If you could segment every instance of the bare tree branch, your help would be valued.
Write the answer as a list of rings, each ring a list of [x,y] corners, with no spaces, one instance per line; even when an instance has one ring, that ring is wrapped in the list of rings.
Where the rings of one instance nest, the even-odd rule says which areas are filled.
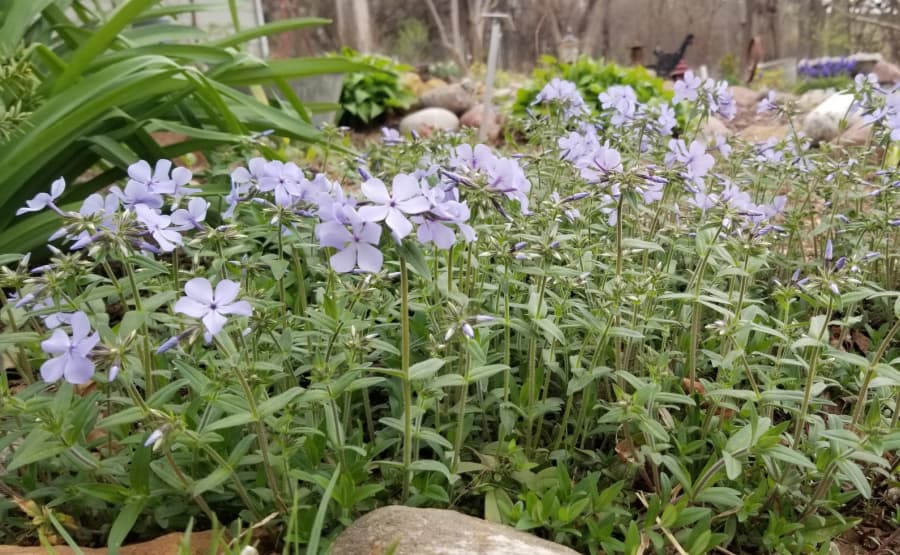
[[[450,41],[448,37],[442,20],[432,0],[424,0],[434,21],[438,31],[441,42],[445,49],[453,56],[461,71],[467,74],[468,65],[465,62],[464,56]]]

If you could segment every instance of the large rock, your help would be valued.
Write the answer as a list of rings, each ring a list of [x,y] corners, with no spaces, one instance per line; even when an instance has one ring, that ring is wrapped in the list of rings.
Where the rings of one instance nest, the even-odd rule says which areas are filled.
[[[422,136],[427,136],[437,130],[454,131],[458,129],[460,124],[459,119],[454,113],[446,109],[433,107],[434,108],[426,108],[409,114],[402,119],[399,125],[400,132],[408,134],[413,131]]]
[[[857,123],[861,118],[858,112],[852,109],[855,101],[854,96],[849,94],[837,94],[830,97],[818,106],[803,119],[802,132],[815,143],[834,141],[843,131],[840,124],[845,117],[849,127]]]
[[[836,89],[812,89],[802,94],[797,100],[796,104],[799,111],[804,114],[813,110],[836,93]]]
[[[473,94],[473,87],[467,83],[455,83],[430,90],[421,95],[420,99],[421,103],[424,107],[432,107],[443,108],[452,112],[458,115],[464,113],[473,107],[476,103]]]
[[[865,146],[869,144],[874,132],[874,128],[870,125],[860,118],[854,124],[849,127],[838,137],[836,141],[839,145],[848,146]]]
[[[765,97],[767,93],[753,90],[746,87],[738,86],[731,86],[729,89],[737,105],[741,109],[751,109],[755,110],[756,106],[761,99]]]
[[[389,506],[372,511],[355,522],[339,535],[332,547],[332,555],[382,555],[389,553],[401,555],[576,555],[575,551],[506,526],[489,522],[448,510],[412,508],[399,506]]]
[[[477,104],[464,113],[460,119],[460,126],[480,129],[484,115],[484,104]],[[491,141],[495,140],[499,137],[501,130],[501,122],[499,113],[497,108],[493,107],[490,111],[487,130],[488,137]]]
[[[893,84],[900,81],[900,69],[897,65],[880,59],[873,67],[872,71],[877,77],[879,82],[883,84]]]

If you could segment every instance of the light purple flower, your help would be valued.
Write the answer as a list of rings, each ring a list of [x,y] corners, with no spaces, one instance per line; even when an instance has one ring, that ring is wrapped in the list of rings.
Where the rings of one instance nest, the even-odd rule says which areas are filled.
[[[62,213],[54,203],[63,193],[66,186],[64,178],[60,178],[51,183],[51,191],[49,194],[44,192],[38,193],[35,197],[30,200],[26,201],[26,206],[18,209],[16,213],[17,216],[26,213],[39,211],[49,207],[58,213]]]
[[[421,216],[413,216],[411,220],[417,224],[417,238],[420,243],[424,245],[432,243],[437,247],[441,249],[448,249],[454,244],[456,239],[455,232],[449,227],[440,221],[428,219]]]
[[[184,231],[194,229],[201,229],[206,217],[209,204],[209,202],[199,197],[195,197],[190,200],[186,209],[179,209],[172,213],[171,217],[171,221],[177,231]]]
[[[684,75],[682,79],[676,82],[674,86],[674,92],[673,103],[678,104],[683,101],[696,101],[698,98],[698,90],[702,84],[702,80],[694,74],[692,70],[688,70]]]
[[[598,95],[598,99],[605,110],[612,109],[614,113],[611,119],[612,125],[621,125],[632,120],[634,116],[637,106],[637,97],[633,88],[627,85],[614,85],[609,87],[606,91]]]
[[[292,162],[285,163],[276,160],[266,163],[262,175],[259,179],[258,189],[263,192],[274,191],[275,203],[280,206],[285,207],[290,206],[294,201],[293,197],[302,197],[301,182],[305,179],[299,167]]]
[[[153,446],[153,449],[157,449],[158,443],[163,439],[165,427],[153,430],[144,443],[144,446],[147,447]]]
[[[563,110],[563,115],[564,119],[568,120],[578,116],[588,114],[590,111],[579,92],[575,83],[558,78],[554,78],[548,83],[544,87],[538,94],[532,104],[545,103],[557,103]]]
[[[382,127],[381,130],[382,138],[382,142],[386,145],[391,146],[401,144],[403,140],[398,130],[391,128],[386,127]]]
[[[757,109],[756,110],[757,114],[772,112],[776,110],[777,106],[775,103],[776,95],[775,91],[769,91],[767,96],[760,101],[757,105]]]
[[[179,232],[175,229],[170,227],[172,223],[172,217],[161,214],[143,204],[137,204],[134,209],[138,220],[145,225],[148,231],[158,243],[161,250],[165,252],[171,252],[178,246],[182,244],[182,238]]]
[[[587,180],[595,183],[605,180],[610,173],[622,172],[623,167],[621,161],[621,156],[618,151],[610,147],[608,141],[599,146],[591,153],[587,156],[576,162],[576,166],[580,169],[581,176]]]
[[[374,273],[381,270],[383,262],[383,255],[377,247],[382,231],[381,225],[364,220],[351,210],[348,214],[350,222],[350,229],[345,225],[335,220],[326,221],[317,225],[315,231],[321,246],[335,248],[340,251],[331,256],[330,261],[331,266],[337,273],[347,273],[358,267],[362,271]]]
[[[701,180],[716,163],[714,157],[706,152],[706,148],[701,142],[694,140],[688,148],[683,139],[671,139],[668,144],[669,150],[665,158],[665,162],[668,167],[672,167],[677,162],[685,165],[687,177],[697,182]]]
[[[245,301],[235,301],[240,289],[238,282],[226,279],[221,280],[216,286],[215,291],[207,278],[193,278],[186,283],[184,289],[186,295],[177,301],[174,307],[174,311],[201,320],[206,330],[206,338],[208,342],[222,330],[227,321],[227,315],[251,316],[252,312],[250,304]]]
[[[660,105],[659,110],[659,114],[654,123],[658,132],[662,135],[666,135],[670,134],[677,124],[676,114],[673,108],[668,103]]]
[[[414,225],[406,218],[406,214],[419,214],[426,211],[430,208],[430,203],[423,195],[418,181],[413,176],[405,174],[397,174],[394,178],[392,184],[392,192],[389,193],[384,183],[378,179],[371,179],[364,182],[361,187],[362,191],[373,204],[366,206],[362,206],[359,210],[359,215],[365,222],[377,222],[384,221],[396,235],[397,239],[404,239],[412,230]]]
[[[123,191],[116,186],[110,188],[110,192],[121,201],[122,205],[129,209],[134,209],[135,206],[142,204],[153,209],[160,209],[163,205],[163,200],[162,195],[152,192],[146,184],[134,180],[130,180]]]
[[[530,214],[528,194],[531,189],[531,184],[518,162],[511,158],[497,158],[487,169],[489,189],[504,194],[508,199],[518,201],[522,215]]]
[[[129,166],[127,171],[130,178],[126,184],[126,188],[132,184],[137,184],[141,185],[149,192],[156,195],[167,194],[173,194],[175,191],[175,184],[171,178],[170,173],[172,165],[171,161],[162,159],[156,162],[155,168],[152,169],[147,161],[141,160]]]
[[[48,354],[57,355],[41,365],[41,376],[44,381],[52,383],[64,378],[68,382],[74,384],[83,384],[88,382],[93,376],[95,365],[88,357],[99,341],[99,333],[95,332],[91,334],[90,322],[84,312],[79,311],[72,314],[70,320],[72,331],[71,337],[61,329],[56,329],[50,338],[41,343],[42,350]]]

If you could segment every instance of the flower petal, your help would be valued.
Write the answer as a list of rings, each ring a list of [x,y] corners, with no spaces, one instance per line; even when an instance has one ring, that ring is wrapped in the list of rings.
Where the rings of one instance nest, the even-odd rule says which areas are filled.
[[[215,304],[219,306],[231,303],[238,295],[240,288],[240,284],[232,280],[223,279],[216,285],[214,299]]]
[[[230,304],[219,306],[217,311],[222,314],[231,314],[243,316],[252,316],[252,306],[246,301],[238,301]]]
[[[65,381],[77,385],[86,383],[91,380],[93,375],[95,366],[92,361],[84,357],[73,356],[69,358],[68,364],[65,365],[64,372]]]
[[[204,278],[193,278],[186,283],[184,289],[187,296],[194,300],[204,304],[209,305],[213,303],[213,292],[212,287],[208,279]]]
[[[129,176],[136,181],[146,183],[150,181],[152,176],[149,163],[143,160],[141,160],[129,166],[127,172]]]
[[[188,297],[183,297],[178,300],[174,306],[174,312],[178,313],[182,313],[194,318],[201,318],[207,314],[210,310],[209,305],[201,303]]]
[[[375,178],[367,180],[362,184],[361,189],[367,198],[373,202],[380,204],[387,204],[391,202],[391,198],[384,183],[380,180]]]
[[[403,201],[414,197],[418,195],[421,196],[421,189],[417,180],[412,176],[407,174],[397,174],[394,178],[392,183],[393,193],[393,198],[397,201]]]
[[[395,233],[398,238],[401,239],[409,235],[413,228],[412,223],[398,210],[391,210],[386,219],[385,220],[387,224]]]
[[[357,247],[358,250],[357,255],[359,268],[364,271],[374,273],[381,270],[383,262],[383,255],[378,249],[371,245],[364,243],[360,243]]]
[[[219,333],[227,322],[227,318],[216,311],[210,310],[202,319],[203,324],[209,333],[214,336]]]
[[[51,383],[58,381],[63,376],[67,357],[65,356],[60,356],[46,361],[41,367],[41,376],[44,381]]]
[[[349,245],[341,251],[333,255],[330,259],[331,266],[337,273],[346,273],[352,271],[356,265],[357,251],[357,244],[354,243]]]
[[[51,190],[50,197],[54,200],[60,197],[63,193],[65,189],[66,185],[64,178],[60,177],[51,184]]]
[[[390,207],[386,205],[373,205],[369,206],[364,206],[359,208],[358,213],[361,219],[368,222],[376,222],[384,220],[388,216],[391,211]]]
[[[69,336],[62,329],[56,329],[49,339],[45,340],[41,343],[41,347],[44,352],[50,354],[61,354],[67,352],[70,344]]]

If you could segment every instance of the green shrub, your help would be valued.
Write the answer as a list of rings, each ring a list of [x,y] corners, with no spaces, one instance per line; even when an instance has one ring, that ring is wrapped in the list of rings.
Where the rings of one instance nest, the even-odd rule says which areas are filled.
[[[794,90],[795,94],[800,95],[811,90],[822,90],[824,89],[845,90],[853,86],[853,79],[846,75],[839,75],[841,76],[821,77],[806,79],[797,84]]]
[[[361,54],[346,47],[343,51],[344,57],[362,65],[369,66],[382,70],[377,72],[358,72],[350,73],[345,77],[340,101],[342,113],[341,120],[345,125],[357,123],[370,124],[392,109],[407,110],[416,100],[416,95],[401,82],[401,73],[413,69],[409,66],[400,64],[385,56]]]
[[[415,18],[409,18],[402,21],[397,28],[396,36],[392,43],[391,52],[397,59],[414,64],[421,63],[429,48],[429,35],[427,26],[421,21]]]
[[[523,114],[543,87],[554,78],[558,77],[575,83],[587,104],[599,112],[600,106],[598,95],[613,85],[629,85],[634,89],[639,101],[647,102],[654,98],[671,99],[672,93],[664,88],[663,80],[652,75],[646,68],[640,67],[626,68],[613,63],[607,63],[583,56],[572,64],[562,63],[552,56],[546,56],[541,59],[541,65],[532,73],[532,84],[519,90],[513,108],[514,113]]]

